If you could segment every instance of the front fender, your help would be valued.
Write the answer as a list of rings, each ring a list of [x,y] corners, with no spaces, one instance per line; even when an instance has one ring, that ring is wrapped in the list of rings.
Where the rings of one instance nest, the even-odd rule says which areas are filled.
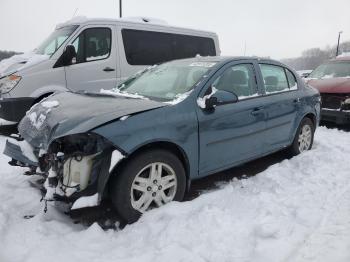
[[[193,179],[198,176],[198,125],[196,113],[192,110],[188,110],[188,103],[181,103],[176,105],[161,108],[133,115],[123,121],[119,120],[115,121],[92,130],[92,132],[104,137],[123,152],[127,155],[131,155],[140,148],[146,145],[157,142],[168,142],[176,145],[182,150],[188,159],[189,169],[189,178]]]

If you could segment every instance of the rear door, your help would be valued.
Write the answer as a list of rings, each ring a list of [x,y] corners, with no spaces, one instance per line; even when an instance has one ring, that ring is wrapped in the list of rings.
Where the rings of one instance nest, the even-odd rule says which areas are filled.
[[[290,143],[291,141],[292,134],[300,104],[300,96],[296,80],[294,74],[284,67],[277,65],[265,63],[260,63],[259,66],[261,74],[260,79],[265,93],[263,99],[261,99],[266,112],[266,138],[265,151],[268,152],[276,150]]]
[[[239,102],[217,106],[212,110],[197,108],[199,125],[199,142],[200,146],[199,153],[199,175],[204,176],[210,173],[230,167],[237,163],[245,161],[255,157],[262,153],[263,149],[265,125],[265,115],[264,108],[260,106],[261,93],[257,86],[254,63],[248,60],[237,63],[232,63],[226,66],[219,71],[208,84],[206,91],[212,86],[219,90],[235,93],[239,97]],[[201,97],[207,94],[204,91]]]
[[[73,39],[70,44],[74,45],[77,53],[76,61],[71,65],[65,67],[66,80],[68,89],[75,91],[85,90],[90,91],[98,91],[101,89],[110,89],[115,87],[117,83],[117,79],[118,71],[116,59],[117,59],[117,54],[115,26],[113,25],[98,25],[94,26],[90,26],[82,29],[77,37]]]

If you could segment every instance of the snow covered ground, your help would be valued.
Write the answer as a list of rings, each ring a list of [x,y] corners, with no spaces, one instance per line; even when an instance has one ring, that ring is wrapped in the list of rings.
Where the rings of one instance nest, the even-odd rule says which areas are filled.
[[[118,231],[111,230],[103,231],[96,223],[88,228],[74,224],[69,218],[50,208],[47,214],[42,214],[43,204],[39,202],[40,196],[36,190],[28,185],[29,177],[19,176],[23,169],[10,167],[5,163],[9,160],[1,154],[0,189],[0,262],[32,261],[36,262],[47,261],[54,262],[87,261],[91,262],[104,261],[197,261],[219,261],[304,262],[310,261],[325,262],[350,262],[350,133],[320,127],[316,135],[314,149],[301,155],[274,165],[255,176],[247,179],[234,180],[191,201],[180,203],[172,203],[160,209],[149,212],[136,223]],[[25,220],[23,215],[37,214],[34,218]],[[5,138],[0,137],[0,151],[4,146]]]

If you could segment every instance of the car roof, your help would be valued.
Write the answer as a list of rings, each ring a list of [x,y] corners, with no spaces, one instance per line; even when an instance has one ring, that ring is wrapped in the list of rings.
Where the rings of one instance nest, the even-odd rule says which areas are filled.
[[[211,62],[224,63],[233,61],[248,60],[255,60],[261,63],[270,63],[280,65],[285,67],[289,67],[276,60],[265,58],[253,56],[205,56],[199,56],[199,55],[193,58],[180,59],[186,61],[194,61]]]

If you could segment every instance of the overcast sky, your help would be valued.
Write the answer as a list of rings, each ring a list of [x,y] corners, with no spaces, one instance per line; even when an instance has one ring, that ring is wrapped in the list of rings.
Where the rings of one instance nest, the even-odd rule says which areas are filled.
[[[214,0],[123,0],[123,16],[143,16],[164,19],[170,24],[174,25],[215,31],[219,36],[222,54],[227,55],[243,55],[246,45],[246,55],[269,56],[276,59],[299,56],[303,50],[313,47],[323,47],[336,44],[338,31],[343,30],[342,40],[350,40],[350,0]],[[28,51],[34,49],[54,28],[56,24],[70,19],[76,10],[78,16],[114,18],[118,16],[118,10],[119,0],[0,0],[0,50]]]

